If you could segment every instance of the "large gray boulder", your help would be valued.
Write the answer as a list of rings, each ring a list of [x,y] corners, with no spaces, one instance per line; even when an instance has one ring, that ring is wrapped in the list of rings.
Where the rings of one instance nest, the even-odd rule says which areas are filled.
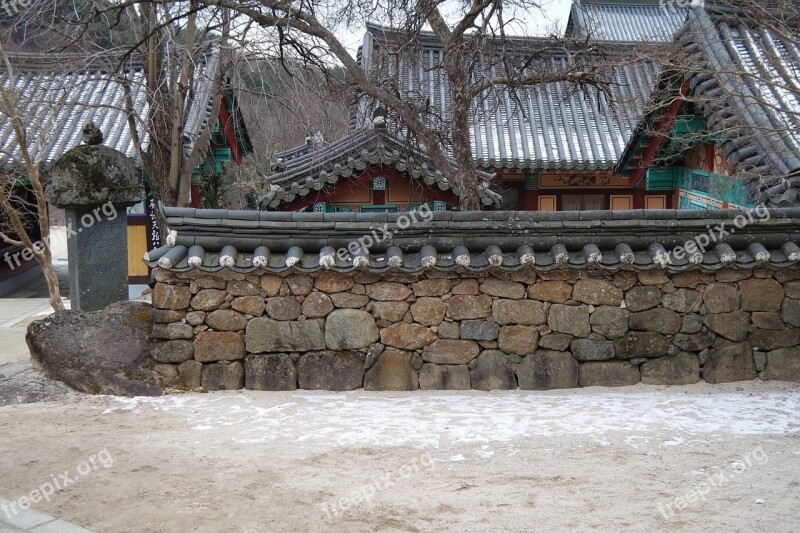
[[[86,393],[128,396],[155,396],[163,394],[164,378],[152,370],[157,363],[151,357],[149,335],[151,328],[152,306],[139,302],[118,302],[96,312],[62,311],[31,324],[28,328],[26,338],[35,366],[50,378],[63,382],[73,388]]]

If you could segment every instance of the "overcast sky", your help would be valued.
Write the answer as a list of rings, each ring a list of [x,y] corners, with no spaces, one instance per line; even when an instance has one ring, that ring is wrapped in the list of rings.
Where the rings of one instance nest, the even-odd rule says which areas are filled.
[[[528,36],[547,35],[556,27],[559,34],[563,34],[567,21],[572,0],[542,0],[542,10],[536,10],[530,13],[514,13],[518,21],[513,27],[515,34]],[[340,38],[354,57],[358,48],[362,42],[365,28],[337,31]],[[375,23],[381,23],[377,19]]]

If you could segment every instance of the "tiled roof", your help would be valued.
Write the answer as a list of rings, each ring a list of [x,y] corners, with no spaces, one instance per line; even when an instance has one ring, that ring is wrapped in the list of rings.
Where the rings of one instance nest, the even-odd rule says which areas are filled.
[[[227,268],[243,273],[332,270],[345,273],[354,270],[416,272],[426,269],[480,271],[495,269],[514,271],[528,268],[540,271],[594,268],[612,270],[627,268],[646,270],[657,268],[679,271],[697,267],[712,271],[724,267],[753,268],[760,266],[787,267],[800,263],[800,209],[774,210],[737,230],[734,225],[737,210],[656,210],[564,212],[433,212],[408,226],[403,220],[408,214],[380,213],[320,213],[237,211],[164,208],[164,215],[171,232],[170,245],[149,252],[144,259],[148,265],[182,273],[194,269],[212,273]],[[703,252],[696,251],[680,259],[667,254],[674,248],[721,225],[733,230],[728,237]],[[344,260],[336,257],[337,250],[374,231],[383,236],[386,229],[394,236]]]
[[[705,7],[677,7],[677,3],[648,0],[627,3],[610,0],[584,1],[575,3],[568,33],[573,35],[586,24],[586,16],[598,21],[596,39],[616,41],[613,47],[623,57],[634,44],[621,44],[617,41],[672,41],[673,34],[704,70],[690,75],[692,94],[702,102],[708,124],[716,131],[725,154],[753,177],[756,201],[770,200],[776,206],[800,205],[800,119],[800,49],[765,30],[754,30],[721,15],[711,3]],[[471,133],[472,153],[477,164],[486,168],[526,168],[550,170],[600,170],[621,168],[627,149],[633,148],[632,137],[641,127],[643,116],[660,74],[656,66],[648,62],[622,64],[605,67],[616,84],[612,89],[615,106],[594,90],[576,90],[565,83],[553,83],[518,90],[514,96],[506,87],[489,90],[473,103]],[[403,99],[427,103],[443,118],[441,123],[445,128],[451,103],[447,78],[438,67],[443,62],[443,50],[432,34],[421,34],[415,55],[394,60],[390,71],[378,69],[379,59],[391,54],[397,46],[397,31],[370,24],[360,52],[360,61],[373,76],[394,76]],[[549,44],[543,39],[511,39],[513,46],[535,48]],[[378,103],[362,100],[359,115],[368,119]],[[547,58],[553,69],[564,68],[568,60],[554,53]],[[288,152],[285,172],[295,173],[306,161],[293,163]]]
[[[450,183],[435,166],[422,148],[407,145],[397,137],[381,129],[359,128],[351,131],[338,141],[331,143],[310,143],[276,154],[275,172],[267,178],[273,189],[259,201],[262,205],[273,208],[290,201],[311,195],[325,198],[320,191],[329,185],[337,183],[341,179],[356,176],[369,165],[380,165],[395,168],[428,185],[444,190],[451,190],[458,196],[458,187]],[[479,192],[483,205],[501,206],[501,196],[487,187],[492,175],[480,173],[485,185]]]
[[[800,54],[796,39],[793,43],[783,39],[770,30],[746,25],[743,18],[730,18],[712,10],[695,8],[690,11],[687,27],[678,40],[704,69],[690,76],[692,93],[703,105],[708,124],[718,133],[722,148],[728,156],[756,179],[767,178],[759,181],[754,196],[759,203],[770,198],[777,206],[800,205],[797,193],[800,182],[800,176],[790,177],[800,172]]]
[[[516,95],[505,86],[487,90],[473,102],[471,133],[472,151],[477,164],[486,168],[516,168],[586,170],[604,170],[613,168],[641,117],[643,108],[658,78],[658,68],[649,62],[631,62],[632,45],[618,45],[613,52],[623,59],[616,65],[609,66],[606,58],[597,57],[597,63],[583,65],[587,69],[593,69],[615,83],[610,89],[613,95],[612,101],[595,89],[579,89],[566,82],[550,83],[517,89]],[[399,81],[400,93],[405,100],[426,101],[447,122],[451,101],[448,79],[440,68],[445,53],[432,35],[422,34],[417,52],[408,58],[395,61],[391,67]],[[388,75],[379,71],[380,58],[385,57],[397,46],[394,36],[398,31],[369,24],[361,54],[363,67],[374,76]],[[530,38],[514,38],[513,43],[516,50],[533,49],[563,48],[563,44],[544,39]],[[567,69],[570,61],[565,55],[554,52],[536,64],[537,71],[546,70],[550,72]],[[360,114],[368,118],[377,104],[363,100]],[[483,67],[479,61],[474,69],[488,68],[492,76],[503,75],[499,64]]]
[[[638,123],[658,77],[658,68],[651,63],[631,61],[632,45],[623,44],[613,50],[622,60],[610,67],[598,56],[596,65],[587,60],[586,69],[594,70],[611,82],[611,99],[596,89],[580,89],[567,82],[550,83],[510,90],[504,86],[486,90],[472,105],[470,137],[475,164],[485,169],[498,168],[560,170],[609,170],[614,168]],[[363,168],[363,160],[378,160],[376,154],[361,158],[362,144],[377,145],[369,138],[373,113],[382,104],[362,97],[353,128],[341,141],[327,145],[309,144],[276,155],[281,162],[266,179],[276,187],[261,202],[273,208],[294,198],[320,190],[340,177],[348,177]],[[430,128],[435,131],[448,129],[451,99],[448,79],[440,67],[444,57],[443,49],[432,34],[423,32],[418,36],[419,45],[412,55],[392,62],[391,70],[381,62],[397,48],[399,31],[369,23],[358,61],[375,80],[388,75],[396,78],[402,98],[407,101],[426,102],[437,119],[431,119]],[[514,50],[563,49],[563,43],[537,38],[511,38]],[[554,51],[535,64],[537,72],[569,69],[570,61],[565,54]],[[402,152],[406,151],[402,124],[388,124],[393,136],[383,136],[382,143]],[[427,164],[428,184],[432,180],[442,188],[450,188],[423,152],[413,155]],[[499,198],[493,191],[480,191],[484,205],[497,205]],[[479,61],[474,69],[487,68],[492,77],[503,74],[499,64],[483,65]],[[389,163],[399,168],[407,165],[393,156]]]
[[[14,83],[13,93],[18,99],[18,110],[27,127],[31,156],[37,158],[41,153],[43,164],[52,164],[67,151],[81,143],[82,127],[92,120],[104,134],[104,144],[120,151],[131,158],[138,158],[136,147],[131,136],[126,113],[124,85],[129,84],[136,123],[141,124],[146,119],[148,108],[143,69],[140,63],[127,61],[120,69],[121,55],[111,55],[93,57],[89,66],[85,57],[18,53],[9,55],[15,70],[15,79],[11,81],[8,69],[0,68],[0,83],[7,87]],[[218,49],[205,54],[197,66],[194,79],[194,94],[185,129],[189,145],[197,140],[208,123],[211,110],[212,78],[206,74],[216,72],[220,60]],[[8,114],[2,113],[0,117],[0,161],[8,166],[23,161]],[[146,149],[148,138],[144,133],[142,141]],[[80,65],[79,70],[69,70],[70,65]]]
[[[634,42],[671,42],[676,32],[682,27],[686,20],[688,9],[685,2],[657,0],[641,0],[630,2],[625,2],[610,0],[573,0],[566,33],[568,37],[588,37],[595,41]]]

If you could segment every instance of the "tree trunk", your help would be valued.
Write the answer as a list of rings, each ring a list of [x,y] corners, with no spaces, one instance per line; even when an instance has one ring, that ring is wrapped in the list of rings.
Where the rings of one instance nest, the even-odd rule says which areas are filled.
[[[47,283],[50,303],[55,311],[63,310],[64,306],[61,300],[58,280],[54,273],[48,239],[50,234],[47,202],[45,198],[45,190],[39,169],[42,159],[34,159],[29,150],[25,127],[16,107],[16,94],[9,92],[17,84],[12,81],[9,88],[0,87],[0,99],[13,127],[15,139],[19,145],[23,158],[26,172],[30,181],[35,196],[36,216],[38,217],[39,235],[43,242],[47,243],[41,253],[34,253],[34,257],[44,273]],[[20,244],[32,251],[36,251],[31,235],[26,229],[21,217],[20,211],[13,206],[8,194],[0,186],[0,205],[9,218],[13,228],[19,239],[16,244]],[[0,59],[4,65],[11,79],[15,79],[13,68],[0,40]]]
[[[176,106],[175,95],[170,93],[175,84],[170,82],[169,76],[173,74],[167,72],[165,59],[167,54],[165,29],[160,27],[157,13],[158,5],[142,4],[142,16],[140,20],[142,27],[138,29],[138,35],[145,38],[146,82],[149,108],[147,120],[149,139],[149,143],[143,159],[143,164],[156,204],[160,201],[169,206],[177,205],[178,187],[173,187],[170,179],[172,166],[171,161],[172,156],[171,143],[174,125],[170,119]],[[166,223],[156,210],[156,218],[163,245],[166,238]]]
[[[42,254],[35,254],[35,258],[43,273],[48,287],[50,304],[55,311],[63,311],[65,308],[61,299],[59,281],[53,268],[52,255],[49,246],[45,248]]]
[[[173,103],[171,98],[164,94],[163,85],[154,90],[150,95],[149,124],[150,143],[144,155],[144,168],[147,174],[147,178],[154,195],[155,204],[157,207],[159,201],[168,206],[177,206],[178,191],[173,187],[170,179],[171,171],[171,152],[169,142],[172,135],[172,125],[169,120],[168,103]],[[156,209],[156,220],[163,245],[166,241],[166,223]]]
[[[445,66],[450,82],[452,94],[452,142],[453,156],[457,166],[455,177],[459,192],[460,209],[464,211],[476,211],[481,209],[481,202],[479,194],[479,180],[473,157],[469,132],[470,125],[469,118],[470,113],[469,82],[463,57],[455,50],[450,50],[446,56]]]

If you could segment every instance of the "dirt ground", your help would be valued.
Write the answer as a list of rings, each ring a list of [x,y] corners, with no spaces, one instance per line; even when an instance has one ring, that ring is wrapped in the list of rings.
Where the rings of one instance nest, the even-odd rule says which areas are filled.
[[[717,386],[597,388],[555,392],[457,393],[234,393],[188,394],[154,399],[75,396],[52,402],[0,407],[0,497],[13,501],[59,482],[60,490],[32,507],[98,532],[141,531],[545,531],[549,530],[642,531],[800,531],[800,385],[756,382]]]

